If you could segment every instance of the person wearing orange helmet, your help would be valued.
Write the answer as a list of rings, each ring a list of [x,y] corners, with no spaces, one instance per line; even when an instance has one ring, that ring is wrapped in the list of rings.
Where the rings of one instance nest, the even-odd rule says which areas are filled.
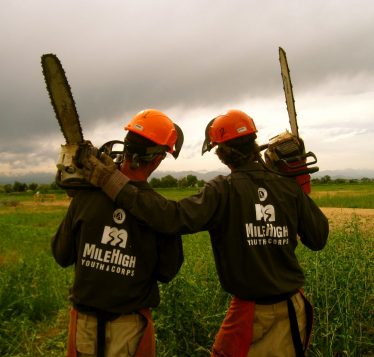
[[[210,121],[206,128],[202,154],[216,147],[217,157],[232,170],[228,176],[219,176],[208,182],[198,194],[176,201],[157,196],[151,196],[149,192],[138,188],[128,182],[126,177],[115,180],[116,172],[106,176],[105,185],[99,185],[119,206],[123,207],[155,229],[168,234],[184,234],[207,230],[209,232],[218,275],[222,288],[233,296],[230,306],[213,345],[212,356],[238,357],[275,356],[304,356],[311,331],[311,306],[302,293],[305,277],[295,254],[299,235],[301,243],[313,250],[320,250],[325,246],[329,231],[328,220],[310,197],[306,194],[294,179],[278,175],[264,166],[256,140],[258,131],[251,117],[239,110],[229,110]],[[107,166],[91,156],[90,161],[97,166],[87,177],[100,176]]]
[[[158,281],[167,283],[177,274],[183,261],[183,252],[180,234],[169,235],[158,233],[132,216],[125,210],[111,200],[101,190],[94,189],[77,190],[67,212],[52,241],[52,252],[57,263],[64,267],[75,264],[74,282],[70,292],[70,298],[72,305],[68,344],[68,356],[95,356],[99,357],[136,356],[155,356],[155,339],[150,308],[158,306],[160,301]],[[125,128],[128,132],[124,141],[123,160],[118,169],[120,183],[121,175],[125,175],[140,189],[148,190],[154,194],[147,182],[148,177],[159,165],[168,152],[177,158],[183,143],[183,132],[163,113],[152,108],[136,114]],[[108,172],[119,166],[107,155]]]

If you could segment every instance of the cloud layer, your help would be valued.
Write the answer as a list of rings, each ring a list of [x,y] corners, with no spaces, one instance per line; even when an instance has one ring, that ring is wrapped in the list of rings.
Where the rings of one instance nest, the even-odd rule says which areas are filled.
[[[374,42],[371,37],[374,32],[374,3],[369,0],[337,2],[332,0],[299,2],[294,0],[242,1],[209,0],[176,2],[171,0],[151,1],[110,0],[106,1],[69,0],[65,1],[36,0],[32,2],[5,0],[0,17],[0,37],[2,48],[0,75],[0,113],[1,117],[0,146],[0,175],[15,170],[55,170],[54,165],[62,139],[45,87],[40,66],[40,58],[43,53],[56,53],[61,60],[73,91],[85,136],[99,146],[105,141],[124,137],[123,126],[136,112],[153,106],[169,114],[185,131],[185,143],[180,159],[164,161],[163,169],[214,169],[221,165],[212,153],[201,159],[200,152],[206,123],[217,114],[229,108],[238,107],[252,115],[261,131],[260,139],[264,141],[288,127],[278,60],[278,47],[282,46],[287,52],[292,77],[301,132],[308,146],[317,153],[324,168],[373,168],[374,110]]]

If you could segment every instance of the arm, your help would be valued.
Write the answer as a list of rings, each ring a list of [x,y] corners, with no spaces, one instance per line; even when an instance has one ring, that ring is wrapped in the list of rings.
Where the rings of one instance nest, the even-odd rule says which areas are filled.
[[[56,233],[52,238],[51,243],[52,253],[57,263],[62,267],[66,267],[75,263],[76,257],[76,251],[73,230],[73,223],[74,200],[73,200],[70,206],[66,215],[60,225]]]
[[[184,260],[182,241],[181,236],[167,236],[159,234],[157,238],[157,246],[159,259],[157,271],[157,280],[163,283],[168,283],[176,276],[180,269]]]
[[[166,199],[152,190],[143,190],[129,183],[129,178],[113,167],[113,165],[108,163],[111,159],[104,156],[102,161],[91,155],[83,164],[85,168],[83,171],[86,180],[95,186],[101,187],[106,194],[121,207],[135,216],[157,231],[167,234],[179,234],[192,233],[207,229],[209,225],[214,218],[215,212],[220,202],[220,197],[215,185],[206,185],[200,194],[195,195],[179,201],[178,202]]]
[[[143,190],[129,183],[124,185],[115,199],[117,205],[123,208],[139,219],[147,223],[149,226],[157,231],[167,234],[184,234],[193,233],[208,229],[210,224],[214,221],[215,212],[220,201],[218,193],[212,185],[207,184],[201,192],[197,194],[178,201],[169,200],[158,194],[152,190]]]
[[[301,192],[299,200],[299,216],[298,233],[300,237],[303,244],[312,250],[321,250],[326,244],[329,232],[329,225],[328,220],[323,213],[309,196]]]

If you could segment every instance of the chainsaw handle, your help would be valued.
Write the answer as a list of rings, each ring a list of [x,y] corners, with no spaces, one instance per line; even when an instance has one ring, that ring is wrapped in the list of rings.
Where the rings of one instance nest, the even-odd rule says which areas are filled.
[[[307,174],[311,174],[316,172],[319,171],[319,167],[317,166],[313,166],[315,167],[307,168],[304,170],[298,171],[294,173],[291,173],[288,175],[287,176],[293,177],[302,175]]]
[[[117,140],[113,140],[105,143],[99,148],[99,154],[104,153],[111,157],[114,162],[116,163],[118,167],[121,165],[124,160],[125,154],[125,145],[124,141]],[[123,149],[119,150],[114,150],[115,145],[121,145]]]
[[[268,148],[269,146],[268,142],[267,144],[265,144],[259,145],[259,151],[262,151]]]
[[[279,160],[288,167],[288,168],[293,169],[301,168],[305,166],[309,166],[317,163],[317,159],[314,153],[312,152],[308,152],[308,153],[289,158],[284,158]],[[308,162],[306,162],[307,157],[312,157],[313,159],[312,161]],[[292,162],[299,162],[299,164],[294,164],[293,166]],[[302,161],[306,160],[305,161],[305,162]]]

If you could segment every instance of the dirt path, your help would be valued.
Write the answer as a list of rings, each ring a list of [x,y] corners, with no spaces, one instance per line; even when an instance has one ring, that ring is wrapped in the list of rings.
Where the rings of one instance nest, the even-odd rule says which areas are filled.
[[[329,219],[330,229],[340,228],[346,226],[344,225],[349,225],[353,218],[357,217],[361,226],[363,231],[372,233],[374,230],[374,209],[350,208],[340,208],[322,207],[321,209]],[[71,200],[67,198],[66,200],[58,200],[50,202],[23,202],[24,205],[29,206],[59,206],[68,207]]]
[[[331,229],[342,227],[352,221],[352,219],[356,217],[360,223],[360,227],[362,227],[363,231],[372,233],[374,229],[374,209],[348,208],[335,208],[325,207],[321,209],[325,214],[328,217]]]

